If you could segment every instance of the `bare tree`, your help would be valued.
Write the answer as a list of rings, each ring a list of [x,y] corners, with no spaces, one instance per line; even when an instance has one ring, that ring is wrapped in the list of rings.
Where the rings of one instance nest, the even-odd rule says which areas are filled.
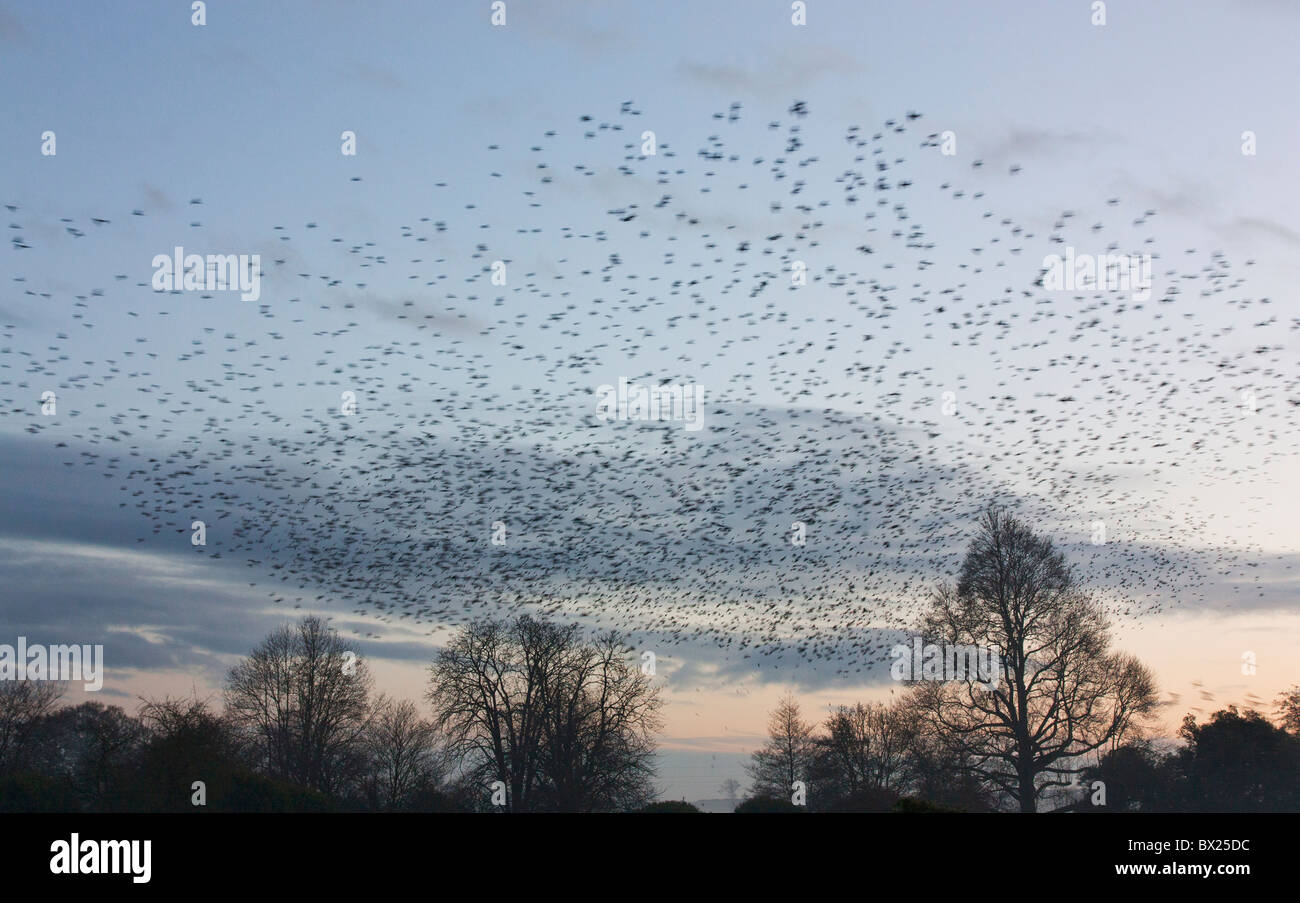
[[[536,782],[543,728],[540,698],[542,675],[566,646],[574,642],[575,631],[556,627],[523,616],[511,625],[499,620],[487,620],[466,625],[438,655],[431,667],[431,684],[428,696],[435,712],[435,723],[448,734],[456,751],[473,773],[471,780],[500,781],[506,788],[506,807],[511,811],[529,811]]]
[[[753,796],[789,797],[793,783],[798,780],[805,780],[816,755],[816,746],[813,736],[813,725],[802,720],[798,702],[792,694],[787,694],[779,702],[768,721],[769,740],[762,748],[753,753],[747,769],[752,779],[751,792]]]
[[[964,679],[922,683],[915,689],[915,702],[962,759],[1018,802],[1021,812],[1035,812],[1038,797],[1046,787],[1064,785],[1075,768],[1070,761],[1134,735],[1158,702],[1154,677],[1136,658],[1110,651],[1107,619],[1100,607],[1080,589],[1062,553],[1006,512],[990,508],[980,519],[980,531],[969,547],[956,586],[940,586],[921,626],[927,642],[994,647],[1000,656],[1000,678],[991,689],[969,672]]]
[[[741,786],[740,782],[733,778],[728,778],[721,784],[720,791],[727,800],[734,806],[738,801]]]
[[[432,665],[429,695],[437,723],[466,763],[471,779],[483,787],[499,780],[506,789],[506,807],[513,812],[545,808],[580,809],[616,808],[643,795],[650,771],[659,702],[657,690],[624,660],[625,649],[612,634],[589,644],[582,642],[576,625],[561,626],[525,615],[512,622],[488,620],[466,625],[438,655]]]
[[[62,686],[56,682],[23,680],[19,681],[5,680],[0,682],[0,773],[20,768],[25,765],[24,756],[31,747],[30,740],[42,721],[52,710],[62,694]]]
[[[366,792],[376,807],[386,810],[400,809],[416,792],[436,785],[444,775],[446,768],[445,756],[436,727],[431,721],[421,718],[415,704],[409,701],[395,701],[382,696],[375,703],[374,712],[366,737],[366,745],[370,758],[370,766],[366,781]]]
[[[831,771],[844,792],[852,794],[864,789],[896,789],[903,776],[910,734],[907,718],[897,706],[881,702],[839,706],[826,722],[826,735],[820,742]]]
[[[661,702],[648,677],[628,660],[633,653],[614,632],[607,632],[590,643],[573,644],[554,660],[556,667],[545,672],[541,684],[541,700],[544,717],[540,776],[542,792],[548,806],[563,811],[602,811],[636,809],[653,801],[654,734],[662,727],[658,714]]]
[[[996,789],[983,777],[971,755],[952,742],[937,726],[913,691],[901,697],[895,705],[906,724],[905,772],[902,785],[905,794],[938,805],[969,812],[997,811],[999,802]]]
[[[305,785],[328,794],[339,792],[358,770],[361,758],[360,741],[368,725],[370,711],[368,700],[372,679],[364,660],[320,617],[310,616],[291,626],[287,625],[274,631],[245,659],[229,671],[226,694],[227,715],[255,741],[264,768],[273,775]]]

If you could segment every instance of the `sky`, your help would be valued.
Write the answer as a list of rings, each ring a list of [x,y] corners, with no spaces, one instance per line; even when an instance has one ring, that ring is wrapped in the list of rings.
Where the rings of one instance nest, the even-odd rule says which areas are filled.
[[[1109,3],[1100,27],[1089,2],[808,2],[806,26],[792,25],[790,3],[506,3],[506,25],[492,26],[490,3],[209,2],[202,27],[184,3],[0,3],[0,75],[12,87],[0,125],[0,192],[10,239],[0,251],[0,468],[0,622],[35,642],[103,642],[109,670],[100,700],[132,707],[138,695],[219,691],[224,670],[285,618],[318,610],[361,645],[385,689],[419,699],[426,665],[459,611],[496,612],[540,578],[559,615],[624,630],[657,655],[667,704],[660,779],[666,798],[711,798],[761,741],[767,710],[789,689],[819,718],[829,705],[888,696],[887,660],[855,658],[863,644],[907,623],[934,582],[953,574],[980,502],[994,496],[1026,510],[1084,570],[1116,614],[1115,643],[1155,669],[1168,702],[1163,719],[1271,697],[1296,681],[1300,482],[1296,448],[1298,187],[1293,175],[1296,6],[1281,0]],[[1087,254],[1117,245],[1155,254],[1154,296],[1171,304],[1044,295],[1033,286],[1051,233]],[[701,434],[593,420],[593,393],[623,378],[704,385],[711,422]],[[261,298],[152,292],[153,259],[179,245],[196,253],[261,254]],[[862,232],[873,191],[845,206],[843,173],[857,168],[849,126],[877,133],[909,217],[931,249],[888,234]],[[406,617],[373,601],[446,590],[437,616]],[[383,550],[415,547],[420,532],[457,568],[411,567]],[[1003,218],[1023,228],[1024,255],[1005,257],[986,238]],[[360,394],[359,444],[332,418],[343,390]],[[507,552],[482,544],[494,522],[523,523]],[[815,536],[798,565],[784,540],[802,518]],[[785,284],[793,252],[811,273],[801,295]],[[206,511],[212,541],[196,551],[188,524]],[[924,145],[927,135],[952,132],[955,155]],[[573,522],[605,524],[607,541],[574,533]],[[735,249],[741,240],[774,252],[756,264]],[[129,473],[150,459],[170,462],[165,476]],[[306,488],[314,478],[334,488],[339,508]],[[40,393],[57,391],[60,415],[41,415]],[[496,259],[512,274],[502,289],[489,280]],[[356,156],[340,153],[342,132],[356,133]],[[1089,537],[1099,519],[1110,535],[1100,550]],[[640,152],[645,129],[655,132],[655,158]],[[794,651],[810,635],[820,655]]]

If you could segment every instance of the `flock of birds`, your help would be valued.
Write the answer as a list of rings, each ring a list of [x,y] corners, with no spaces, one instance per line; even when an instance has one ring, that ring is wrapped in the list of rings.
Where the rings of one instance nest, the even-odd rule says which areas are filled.
[[[608,121],[585,115],[523,149],[485,146],[481,169],[437,182],[447,205],[382,235],[311,221],[256,230],[263,284],[257,303],[222,293],[154,292],[139,267],[74,291],[38,272],[16,273],[8,287],[56,325],[4,324],[0,359],[0,406],[65,467],[91,469],[142,518],[141,543],[238,562],[277,605],[350,608],[378,620],[441,629],[471,617],[531,609],[676,643],[709,643],[760,668],[815,662],[848,676],[877,665],[937,581],[954,575],[981,507],[1004,502],[1053,536],[1118,619],[1257,591],[1257,548],[1200,545],[1208,515],[1185,500],[1202,485],[1234,483],[1245,511],[1266,502],[1272,464],[1295,445],[1300,388],[1281,341],[1294,342],[1300,321],[1248,292],[1245,267],[1222,254],[1163,250],[1150,233],[1156,210],[1126,212],[1120,198],[1097,198],[1095,215],[1066,210],[1045,218],[996,211],[990,193],[1014,193],[1023,168],[945,156],[917,112],[825,139],[800,101],[774,122],[749,123],[738,103],[713,115],[708,134],[690,154],[664,138],[644,154],[641,112],[629,101]],[[1065,249],[1153,255],[1156,284],[1145,303],[1124,292],[1045,290],[1040,261]],[[597,417],[595,388],[624,376],[638,383],[705,386],[704,428],[694,433],[673,422],[606,422]],[[146,208],[54,225],[17,201],[8,203],[12,269],[44,241],[63,256],[157,213]],[[194,197],[176,243],[200,253],[207,233]],[[362,175],[341,175],[338,192],[365,192]],[[58,392],[58,414],[42,415],[42,391]],[[206,546],[191,546],[191,521],[206,522]],[[1093,543],[1093,521],[1109,525],[1105,543]]]

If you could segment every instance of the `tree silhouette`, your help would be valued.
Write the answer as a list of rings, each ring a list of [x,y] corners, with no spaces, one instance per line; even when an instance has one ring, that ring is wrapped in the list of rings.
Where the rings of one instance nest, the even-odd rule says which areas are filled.
[[[250,655],[229,671],[226,694],[227,716],[255,743],[265,769],[273,776],[293,781],[328,794],[342,791],[363,765],[360,743],[370,720],[369,696],[372,680],[365,662],[323,619],[309,615],[294,625],[275,629]]]
[[[1215,713],[1207,723],[1198,725],[1191,714],[1186,717],[1179,733],[1188,744],[1178,755],[1177,761],[1185,781],[1184,808],[1193,811],[1237,812],[1296,811],[1300,808],[1300,740],[1272,724],[1259,713],[1251,710],[1240,713],[1234,705]]]
[[[136,771],[137,786],[132,807],[152,811],[196,811],[192,798],[194,781],[202,781],[204,789],[204,808],[223,809],[241,772],[247,774],[244,764],[246,749],[230,723],[212,711],[205,699],[174,699],[169,697],[161,700],[144,700],[137,716],[145,730]]]
[[[542,679],[543,739],[539,774],[541,795],[548,807],[562,811],[599,811],[637,808],[653,799],[654,733],[662,727],[658,714],[661,703],[648,678],[629,661],[633,652],[613,632],[600,635],[593,642],[573,644],[555,659],[555,665]]]
[[[436,727],[430,720],[421,718],[415,704],[408,700],[398,701],[382,696],[377,701],[363,741],[370,765],[363,783],[368,800],[373,808],[390,811],[404,809],[413,803],[419,794],[438,787],[447,769],[447,755]]]
[[[0,774],[22,768],[27,764],[25,760],[32,747],[32,737],[43,719],[52,711],[62,692],[61,685],[56,682],[24,680],[20,681],[4,680],[0,682]]]
[[[1278,715],[1282,718],[1282,728],[1293,735],[1300,736],[1300,685],[1296,685],[1279,695],[1278,702]]]
[[[506,807],[511,811],[559,810],[588,811],[640,807],[652,799],[654,734],[659,728],[659,692],[628,660],[630,652],[612,632],[585,643],[575,625],[561,626],[525,615],[511,622],[488,620],[466,625],[438,655],[431,667],[429,696],[439,728],[446,732],[470,779],[484,789],[498,780],[506,788]]]
[[[961,680],[921,682],[914,691],[916,704],[943,738],[983,777],[1017,801],[1022,812],[1036,812],[1038,797],[1046,787],[1068,785],[1072,759],[1105,747],[1112,747],[1132,735],[1157,704],[1155,681],[1148,669],[1131,656],[1110,651],[1107,621],[1100,607],[1078,585],[1061,552],[1005,511],[990,508],[980,519],[980,529],[964,559],[957,584],[940,586],[921,625],[926,642],[994,647],[1001,656],[998,685],[989,690],[972,674]]]
[[[117,811],[123,808],[123,796],[133,764],[146,734],[144,727],[119,707],[89,701],[76,705],[59,709],[51,714],[42,730],[41,748],[47,759],[45,767],[70,787],[85,807],[92,810]]]
[[[753,753],[747,769],[752,779],[751,796],[789,799],[794,781],[807,781],[816,755],[816,744],[813,737],[813,725],[802,720],[799,703],[791,693],[781,699],[769,718],[768,726],[769,738],[765,745]]]
[[[903,778],[910,735],[910,726],[902,709],[879,701],[838,707],[825,723],[826,735],[819,742],[819,760],[824,763],[835,784],[851,795],[867,789],[876,790],[895,788]]]

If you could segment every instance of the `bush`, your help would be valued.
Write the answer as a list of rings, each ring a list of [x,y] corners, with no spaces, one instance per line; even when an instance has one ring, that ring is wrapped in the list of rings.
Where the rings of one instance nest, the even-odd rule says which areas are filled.
[[[893,809],[894,812],[907,813],[957,813],[965,811],[960,809],[938,805],[922,799],[905,797],[898,800]]]
[[[797,812],[802,811],[802,807],[797,806],[786,799],[767,796],[756,796],[748,799],[739,804],[735,810],[736,813],[758,813]]]
[[[895,806],[899,801],[899,796],[896,792],[886,789],[865,788],[855,792],[834,798],[818,808],[822,811],[834,812],[881,813],[893,811]]]
[[[219,811],[256,812],[323,812],[337,809],[337,803],[325,795],[308,787],[295,784],[250,771],[235,774],[231,784],[229,795],[224,799],[213,800],[213,795],[209,793],[209,807]]]
[[[77,795],[64,781],[32,772],[22,772],[0,776],[0,812],[26,813],[43,812],[79,812],[81,808]]]
[[[702,811],[693,804],[683,801],[673,801],[669,800],[651,803],[635,811],[643,813],[698,813]]]

